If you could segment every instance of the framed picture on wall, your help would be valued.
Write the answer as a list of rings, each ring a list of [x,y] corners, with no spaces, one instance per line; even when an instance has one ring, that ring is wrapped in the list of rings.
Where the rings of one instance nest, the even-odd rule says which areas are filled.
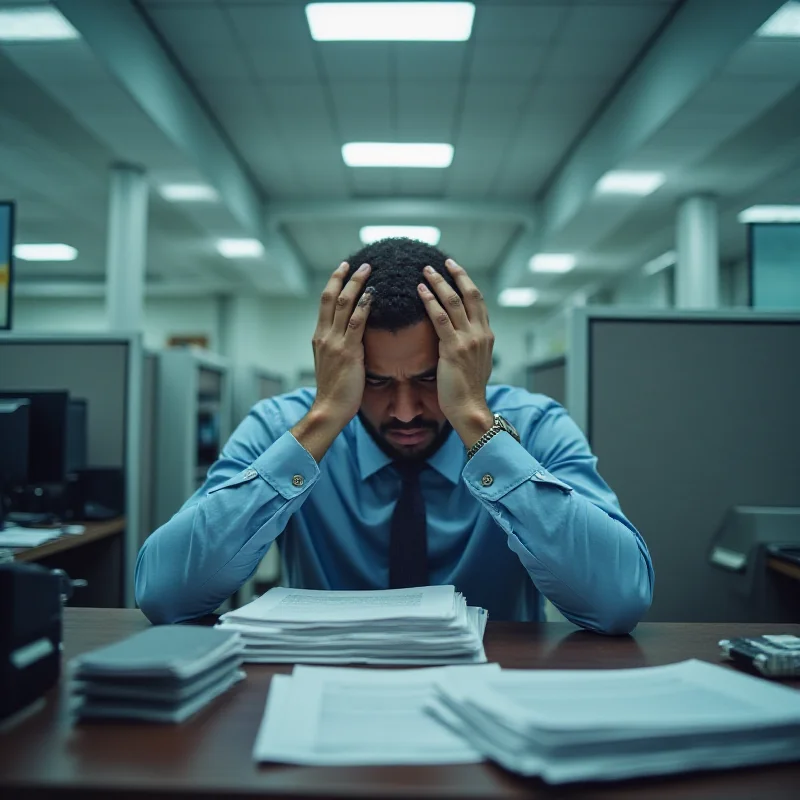
[[[15,207],[13,202],[7,201],[0,201],[0,330],[9,330],[12,325],[13,285],[13,254]]]
[[[173,335],[168,337],[167,344],[168,348],[178,348],[195,347],[209,350],[209,336],[202,334],[190,334],[188,335]]]

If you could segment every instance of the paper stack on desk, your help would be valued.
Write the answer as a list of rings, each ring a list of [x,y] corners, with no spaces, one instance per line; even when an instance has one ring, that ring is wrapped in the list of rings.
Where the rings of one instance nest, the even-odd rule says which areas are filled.
[[[451,586],[431,586],[417,588],[373,591],[327,591],[275,588],[243,607],[222,615],[218,628],[240,632],[245,643],[245,661],[267,663],[286,662],[320,664],[344,664],[351,663],[417,665],[483,663],[486,659],[482,641],[488,614],[482,609],[467,606],[465,599]]]
[[[240,668],[242,661],[242,644],[238,634],[205,627],[178,625],[167,625],[148,629],[117,643],[80,656],[71,662],[71,693],[74,710],[79,718],[100,718],[129,719],[163,722],[181,722],[191,716],[246,676]]]
[[[380,765],[458,763],[473,763],[483,760],[483,756],[463,738],[441,725],[424,710],[425,703],[433,700],[435,681],[449,682],[450,677],[465,672],[484,677],[500,672],[497,664],[407,670],[377,670],[296,666],[292,675],[276,675],[272,678],[264,717],[253,750],[254,760],[310,765]]]
[[[800,692],[721,667],[693,660],[662,667],[622,670],[586,671],[504,671],[486,676],[462,672],[437,681],[436,698],[427,708],[441,722],[485,756],[518,773],[541,776],[548,783],[629,778],[639,776],[800,760]]]

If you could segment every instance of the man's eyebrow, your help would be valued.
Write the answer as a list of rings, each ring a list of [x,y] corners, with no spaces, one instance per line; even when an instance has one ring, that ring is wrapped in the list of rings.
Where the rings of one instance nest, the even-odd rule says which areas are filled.
[[[412,380],[422,379],[436,376],[438,367],[434,366],[425,371],[412,376],[411,377]],[[366,378],[371,380],[388,381],[395,380],[389,376],[384,376],[373,373],[367,370],[365,373]]]

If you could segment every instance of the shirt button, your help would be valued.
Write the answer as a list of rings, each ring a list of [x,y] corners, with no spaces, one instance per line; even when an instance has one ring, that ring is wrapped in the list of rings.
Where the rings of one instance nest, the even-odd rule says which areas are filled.
[[[484,487],[488,487],[492,485],[494,481],[493,475],[487,473],[481,478],[481,482]]]
[[[302,475],[297,474],[292,477],[292,484],[296,487],[300,487],[304,485],[304,479]]]
[[[243,477],[248,480],[253,478],[257,475],[257,471],[251,468],[245,471]]]
[[[544,473],[538,470],[533,473],[533,477],[539,479],[543,478],[544,477]]]

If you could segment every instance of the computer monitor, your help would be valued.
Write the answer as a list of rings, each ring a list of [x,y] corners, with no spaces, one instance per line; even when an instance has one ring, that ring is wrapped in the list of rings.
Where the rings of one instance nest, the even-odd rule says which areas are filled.
[[[88,417],[88,402],[84,399],[70,398],[68,408],[67,441],[67,473],[74,473],[87,467],[87,459],[88,437],[87,433]]]
[[[67,391],[32,391],[21,389],[0,392],[0,400],[24,399],[29,401],[28,480],[28,484],[62,483],[66,480],[67,466],[67,442],[69,395]]]
[[[29,423],[30,401],[23,399],[0,400],[0,529],[2,529],[5,516],[6,493],[12,488],[25,485],[28,479]]]

